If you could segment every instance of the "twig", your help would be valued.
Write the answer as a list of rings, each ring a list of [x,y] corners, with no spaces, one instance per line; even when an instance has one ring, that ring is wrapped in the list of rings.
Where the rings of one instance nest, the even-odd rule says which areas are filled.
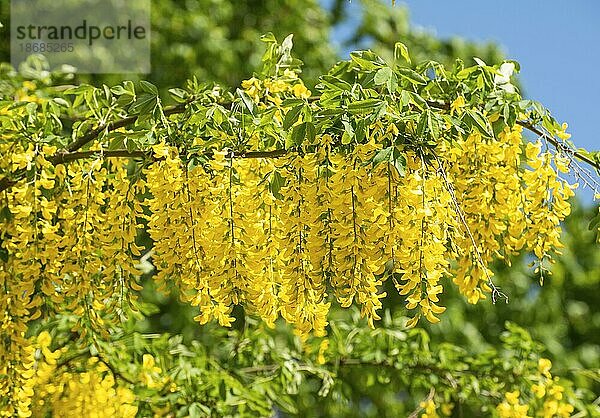
[[[132,385],[136,385],[136,383],[132,380],[121,373],[108,361],[103,358],[99,353],[97,356],[100,362],[101,362],[107,367],[116,378],[119,378],[124,381]]]
[[[537,128],[536,126],[529,121],[523,120],[517,120],[516,123],[517,124],[537,135],[543,138],[556,147],[560,148],[562,144],[557,140],[551,136]],[[576,158],[584,162],[600,171],[600,163],[596,162],[585,155],[574,149],[570,151]],[[439,109],[446,110],[450,110],[450,104],[448,103],[428,100],[427,103],[430,106]]]
[[[421,401],[421,402],[416,410],[411,413],[407,418],[417,418],[419,413],[424,409],[424,408],[420,406],[421,403],[425,403],[431,401],[433,398],[435,394],[435,388],[432,387],[427,397]]]
[[[450,195],[456,210],[471,242],[479,263],[487,279],[487,282],[492,291],[492,301],[495,305],[498,297],[503,297],[508,304],[509,300],[508,296],[499,289],[493,282],[488,272],[474,237],[469,227],[461,207],[460,206],[456,197],[453,187],[450,183],[442,166],[436,154],[434,156],[438,164],[438,169],[444,181],[446,188]]]
[[[128,126],[136,122],[140,115],[134,115],[103,125],[101,125],[87,133],[70,144],[66,148],[69,152],[78,150],[88,143],[95,139],[102,131],[110,132],[126,126]],[[183,113],[185,110],[187,105],[194,101],[189,101],[180,104],[165,108],[163,112],[166,117],[173,114]]]
[[[59,152],[50,158],[50,162],[55,165],[82,159],[99,156],[107,158],[116,157],[141,158],[147,158],[151,157],[151,151],[147,151],[135,150],[131,151],[124,149],[119,149],[117,150],[94,150],[70,152]]]
[[[528,121],[517,120],[516,123],[546,140],[554,146],[559,149],[564,149],[565,145],[557,140],[546,133],[540,130],[533,125]],[[600,164],[586,156],[577,151],[578,150],[570,149],[569,150],[572,154],[580,160],[597,169],[600,170]]]
[[[102,124],[79,138],[67,146],[65,151],[58,152],[50,159],[56,159],[57,162],[66,161],[71,161],[87,157],[92,155],[96,155],[97,151],[91,152],[91,154],[78,154],[79,150],[84,146],[95,139],[103,132],[110,132],[131,125],[137,121],[140,115],[132,115],[116,121],[111,122],[107,124]],[[531,122],[527,121],[517,120],[516,123],[545,139],[557,148],[561,148],[562,144],[554,138],[534,126]],[[28,172],[24,169],[19,169],[9,177],[0,178],[0,192],[5,190],[15,185]],[[288,150],[276,150],[272,151],[256,151],[244,153],[238,156],[244,158],[276,158],[286,154]],[[187,106],[197,100],[195,99],[183,103],[165,108],[163,112],[165,116],[182,113],[186,110]],[[593,160],[574,149],[568,150],[573,156],[600,171],[600,163]],[[132,151],[133,156],[121,150],[112,151],[112,156],[125,157],[140,157],[142,151]],[[446,110],[450,109],[450,104],[443,102],[427,101],[428,105],[437,109]],[[316,102],[321,98],[318,96],[312,96],[307,100],[310,102]],[[110,151],[104,151],[105,155]]]

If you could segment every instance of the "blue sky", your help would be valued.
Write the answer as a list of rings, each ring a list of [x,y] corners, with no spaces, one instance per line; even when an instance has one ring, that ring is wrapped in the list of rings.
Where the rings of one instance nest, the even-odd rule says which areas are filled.
[[[573,141],[579,146],[592,150],[600,150],[600,133],[598,127],[600,116],[598,103],[600,96],[600,82],[593,69],[600,67],[600,0],[577,0],[573,1],[555,0],[506,0],[501,2],[476,0],[447,1],[443,0],[411,0],[396,2],[408,5],[413,24],[428,29],[442,37],[458,36],[479,41],[494,41],[501,45],[507,57],[518,61],[521,65],[520,76],[527,96],[540,101],[548,107],[559,121],[568,121]]]
[[[521,66],[520,77],[527,97],[540,101],[548,108],[559,122],[567,122],[575,145],[591,150],[600,150],[600,79],[595,74],[600,65],[600,0],[520,0],[489,1],[483,0],[397,0],[396,5],[406,5],[409,9],[412,24],[444,38],[457,36],[476,41],[493,41],[500,45],[506,56],[519,62]],[[356,3],[350,3],[350,13],[360,13]],[[344,28],[339,28],[333,36],[343,36]],[[583,191],[584,199],[591,198],[591,191]]]

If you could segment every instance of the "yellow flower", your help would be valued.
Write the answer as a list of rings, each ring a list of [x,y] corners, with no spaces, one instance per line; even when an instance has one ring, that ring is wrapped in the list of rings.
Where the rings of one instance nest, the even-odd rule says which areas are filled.
[[[543,404],[544,416],[547,417],[554,417],[554,416],[558,411],[558,402],[555,400],[548,400]]]
[[[23,84],[24,89],[31,91],[36,89],[36,85],[34,82],[30,81],[24,81]]]
[[[508,403],[512,405],[517,405],[519,402],[519,397],[520,393],[519,390],[518,390],[511,392],[507,392],[505,395],[505,397]]]
[[[241,85],[242,87],[247,90],[254,86],[259,87],[260,83],[260,80],[259,80],[254,77],[251,78],[246,80],[242,80]]]
[[[298,77],[297,73],[294,71],[289,69],[285,69],[283,75],[285,77],[291,79],[297,79]]]
[[[542,374],[548,378],[551,378],[550,371],[552,364],[550,360],[545,358],[540,358],[538,361],[538,371]]]
[[[462,113],[462,108],[466,106],[466,102],[464,96],[460,95],[452,102],[450,107],[451,113],[452,114],[455,112],[459,114]]]
[[[436,411],[436,406],[434,401],[430,399],[429,400],[420,402],[419,406],[423,409],[424,409],[424,413],[421,416],[421,418],[437,418],[439,417]]]
[[[574,411],[574,407],[571,405],[562,403],[558,408],[557,413],[559,416],[567,418],[570,417],[571,413]]]
[[[319,348],[317,359],[317,363],[322,365],[326,363],[325,353],[327,350],[329,346],[329,339],[325,338],[321,341]]]
[[[166,143],[162,142],[161,142],[157,144],[156,144],[151,147],[153,151],[155,156],[158,158],[164,158],[168,156],[169,154],[169,147]]]
[[[443,403],[441,406],[441,411],[443,415],[447,416],[451,416],[454,405],[453,403]]]
[[[538,142],[528,142],[526,146],[526,155],[528,159],[532,160],[537,158],[540,152],[541,148],[541,141],[536,141]]]
[[[151,372],[160,371],[160,368],[155,367],[155,361],[153,356],[149,354],[144,354],[142,358],[142,367],[143,369]]]
[[[38,345],[42,348],[48,348],[51,343],[52,339],[50,335],[47,331],[43,331],[38,335],[37,340]]]
[[[302,83],[298,83],[293,86],[292,90],[294,95],[299,98],[308,98],[311,96],[311,92]]]
[[[561,126],[561,129],[557,130],[557,132],[556,134],[560,139],[565,140],[569,139],[571,136],[571,134],[566,133],[566,129],[568,128],[568,124],[567,123],[563,123]]]
[[[545,389],[546,388],[542,385],[533,384],[531,388],[536,397],[540,398],[544,397],[545,393],[546,393]]]

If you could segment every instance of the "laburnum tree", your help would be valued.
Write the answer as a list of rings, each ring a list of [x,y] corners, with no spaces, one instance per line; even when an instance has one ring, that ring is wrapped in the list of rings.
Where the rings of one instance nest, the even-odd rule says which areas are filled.
[[[233,88],[195,77],[162,97],[166,85],[126,81],[111,86],[79,83],[73,74],[48,70],[42,58],[34,56],[17,71],[6,64],[0,67],[0,327],[0,415],[5,416],[345,416],[423,416],[569,417],[598,415],[598,370],[581,356],[562,364],[581,367],[554,370],[543,346],[509,314],[495,344],[477,347],[454,332],[444,339],[444,330],[472,325],[476,320],[454,322],[465,305],[487,305],[486,312],[519,303],[523,257],[532,263],[526,274],[552,288],[553,265],[574,266],[560,259],[561,248],[576,248],[560,239],[577,183],[597,192],[598,156],[573,146],[565,129],[540,103],[522,98],[513,76],[520,68],[515,61],[488,62],[476,57],[473,65],[435,55],[436,48],[409,34],[380,55],[368,50],[355,51],[305,84],[300,60],[292,55],[292,35],[278,39],[269,33],[261,37],[264,52],[260,67]],[[589,247],[589,287],[599,280],[597,248]],[[161,303],[173,295],[182,302],[158,318]],[[374,29],[367,23],[380,11],[374,2],[357,38]],[[590,305],[573,297],[573,317]],[[381,44],[395,31],[376,25]],[[548,350],[557,352],[557,342],[548,337]],[[589,226],[597,231],[600,219],[596,214]],[[427,47],[440,62],[426,59]],[[580,334],[592,333],[579,324]]]

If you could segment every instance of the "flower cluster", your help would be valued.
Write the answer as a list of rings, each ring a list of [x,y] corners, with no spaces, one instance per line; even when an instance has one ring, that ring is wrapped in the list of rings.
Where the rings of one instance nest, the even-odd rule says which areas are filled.
[[[553,418],[557,417],[562,418],[569,418],[575,407],[563,398],[564,387],[559,384],[560,380],[557,376],[553,378],[550,372],[552,365],[549,359],[539,358],[538,369],[539,374],[531,379],[537,382],[531,385],[531,391],[533,395],[528,402],[523,403],[518,390],[506,393],[503,402],[498,405],[496,409],[498,414],[502,418],[530,418],[534,417]]]
[[[89,358],[85,364],[85,371],[71,371],[68,367],[74,366],[64,361],[61,356],[66,353],[66,348],[51,350],[52,339],[48,331],[42,331],[38,336],[28,340],[29,344],[24,350],[28,353],[21,366],[20,374],[21,384],[12,398],[18,401],[4,408],[2,416],[16,416],[20,417],[45,416],[49,413],[66,417],[96,416],[101,417],[135,417],[137,412],[136,400],[132,391],[116,383],[113,373],[96,357]]]
[[[403,139],[415,134],[414,124],[398,124],[384,117],[364,124],[360,141],[335,127],[317,132],[310,113],[317,105],[296,73],[286,69],[281,75],[261,80],[255,78],[242,82],[246,109],[271,110],[251,123],[274,122],[265,130],[245,128],[237,118],[248,116],[240,112],[204,132],[194,131],[193,138],[175,139],[168,129],[143,152],[147,165],[104,157],[108,144],[102,137],[87,145],[87,157],[58,163],[56,146],[14,134],[0,134],[0,173],[26,173],[0,196],[0,324],[4,337],[0,342],[0,388],[4,415],[29,412],[33,394],[27,385],[35,350],[28,336],[34,320],[50,318],[57,310],[70,312],[80,319],[73,330],[81,337],[103,332],[129,308],[139,291],[137,263],[144,252],[156,268],[154,279],[162,290],[177,289],[182,300],[197,307],[199,323],[215,320],[225,327],[233,324],[233,308],[238,305],[272,325],[279,316],[295,326],[299,336],[325,335],[331,303],[347,307],[356,302],[372,327],[379,318],[384,281],[392,279],[411,317],[407,324],[414,327],[422,317],[435,324],[443,312],[444,288],[455,284],[468,301],[475,304],[495,289],[490,263],[529,250],[536,256],[541,278],[551,258],[560,248],[560,223],[569,213],[573,187],[559,176],[568,171],[567,159],[543,149],[541,141],[525,144],[518,124],[488,138],[476,130],[463,133],[443,128],[438,143],[420,146]],[[71,380],[111,388],[115,384],[99,363],[90,376],[78,374]],[[462,114],[467,102],[459,97],[451,106],[451,113]],[[305,143],[290,145],[286,136],[304,132]],[[144,228],[152,245],[144,249],[139,243]],[[520,409],[513,396],[506,399],[507,409]],[[151,373],[144,377],[151,386],[155,381]]]

